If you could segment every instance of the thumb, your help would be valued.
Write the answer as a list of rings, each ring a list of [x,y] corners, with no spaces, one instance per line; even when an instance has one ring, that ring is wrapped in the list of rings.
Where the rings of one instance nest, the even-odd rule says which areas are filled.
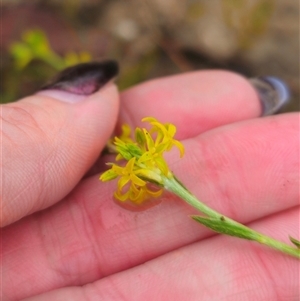
[[[1,205],[1,226],[7,225],[29,214],[47,207],[58,201],[70,192],[97,158],[104,147],[114,128],[117,118],[119,106],[119,101],[116,87],[113,83],[104,84],[117,75],[117,64],[113,62],[103,62],[105,63],[82,64],[65,70],[53,83],[46,86],[46,90],[11,104],[1,106],[1,123],[0,133],[2,140],[1,170],[3,182],[3,186]],[[102,86],[100,90],[95,92]]]

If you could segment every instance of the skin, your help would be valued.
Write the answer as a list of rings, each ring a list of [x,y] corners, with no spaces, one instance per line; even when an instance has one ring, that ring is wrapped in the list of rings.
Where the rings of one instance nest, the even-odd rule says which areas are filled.
[[[252,242],[215,234],[187,217],[196,211],[169,193],[164,193],[161,203],[145,211],[133,212],[116,205],[112,198],[116,182],[101,183],[98,179],[100,173],[111,158],[98,156],[115,127],[125,122],[134,127],[141,124],[141,117],[152,116],[163,122],[173,122],[177,127],[176,138],[185,145],[185,155],[181,160],[177,151],[168,153],[167,159],[173,172],[197,197],[219,212],[277,239],[288,242],[288,234],[299,239],[299,112],[260,118],[261,107],[255,91],[247,80],[236,74],[220,71],[201,71],[150,81],[127,90],[120,95],[120,102],[115,86],[111,84],[80,102],[73,104],[64,103],[56,100],[66,95],[52,91],[47,91],[1,107],[3,154],[2,161],[3,179],[2,216],[2,300],[36,300],[40,301],[73,300],[255,300],[299,300],[299,261],[293,258]]]

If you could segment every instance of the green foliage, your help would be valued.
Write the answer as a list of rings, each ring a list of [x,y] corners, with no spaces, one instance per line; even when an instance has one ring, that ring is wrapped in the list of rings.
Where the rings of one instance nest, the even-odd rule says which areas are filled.
[[[39,60],[50,65],[50,66],[59,71],[69,66],[77,64],[82,62],[86,62],[91,60],[91,55],[86,52],[82,52],[78,54],[74,52],[69,52],[63,57],[59,56],[51,47],[48,40],[46,34],[42,31],[37,29],[26,31],[22,36],[21,41],[13,43],[10,47],[9,51],[12,56],[14,60],[15,66],[18,69],[24,69],[31,61],[35,60]]]
[[[90,61],[93,57],[89,53],[84,51],[77,53],[70,51],[66,53],[62,56],[56,53],[52,48],[45,33],[41,30],[37,29],[32,29],[24,32],[21,37],[20,41],[13,42],[9,47],[9,54],[12,60],[12,64],[8,64],[2,82],[2,88],[4,91],[1,96],[1,103],[7,103],[17,99],[17,98],[37,90],[44,83],[57,72],[65,68],[76,64]]]
[[[289,237],[291,242],[299,249],[300,249],[300,241],[290,236],[291,237]]]
[[[255,240],[252,230],[241,225],[236,225],[231,223],[227,223],[225,217],[223,217],[219,219],[217,218],[205,217],[194,215],[195,216],[191,216],[194,220],[216,232],[221,233],[232,236],[250,240]]]

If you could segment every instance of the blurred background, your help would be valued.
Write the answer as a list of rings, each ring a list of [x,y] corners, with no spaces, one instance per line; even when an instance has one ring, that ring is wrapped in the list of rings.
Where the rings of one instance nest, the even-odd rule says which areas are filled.
[[[121,90],[148,79],[201,69],[227,69],[240,73],[247,77],[270,75],[277,76],[286,81],[292,91],[292,101],[283,111],[299,111],[299,27],[299,0],[293,0],[1,0],[1,37],[0,41],[1,55],[1,103],[7,103],[34,92],[59,70],[74,64],[91,60],[114,59],[120,62],[121,72],[117,83]]]

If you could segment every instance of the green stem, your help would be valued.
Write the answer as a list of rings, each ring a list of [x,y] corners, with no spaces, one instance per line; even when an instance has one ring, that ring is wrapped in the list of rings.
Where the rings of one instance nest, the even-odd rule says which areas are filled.
[[[229,233],[225,228],[236,229],[238,233],[243,233],[242,237],[247,239],[253,240],[261,244],[265,245],[289,255],[300,259],[300,249],[291,246],[281,242],[262,234],[247,227],[229,218],[208,207],[208,206],[201,202],[193,195],[174,177],[162,177],[162,183],[164,187],[168,190],[172,192],[181,198],[187,203],[198,210],[206,215],[210,218],[218,220],[223,222],[224,232],[220,231],[220,233]],[[232,235],[241,237],[240,235],[229,234]]]

